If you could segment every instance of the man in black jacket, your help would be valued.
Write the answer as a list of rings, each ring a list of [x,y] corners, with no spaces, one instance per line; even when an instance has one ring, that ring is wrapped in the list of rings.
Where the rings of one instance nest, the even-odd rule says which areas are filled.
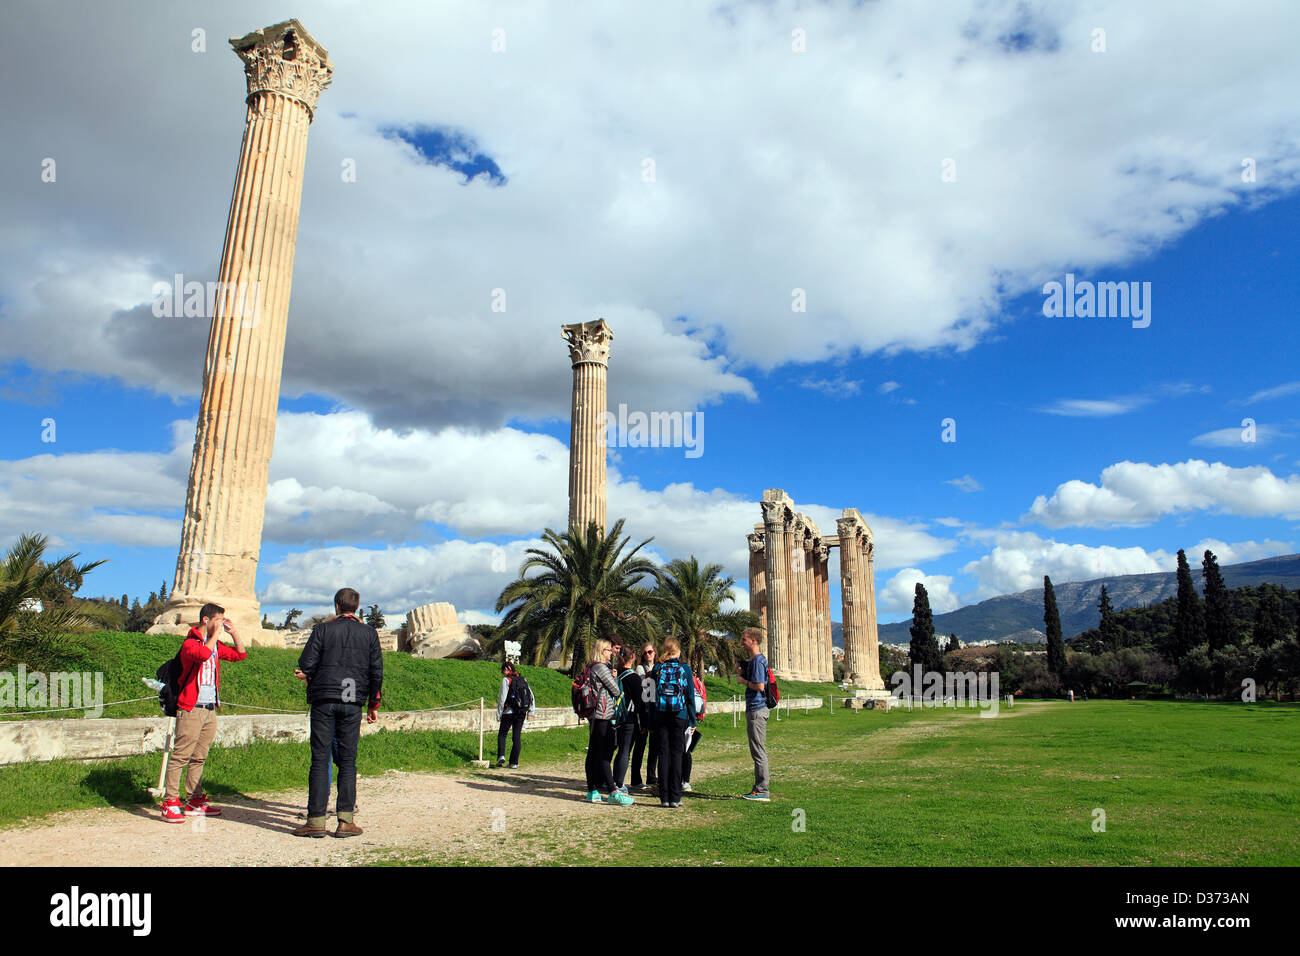
[[[376,722],[383,675],[382,656],[377,631],[356,616],[360,601],[358,592],[348,587],[338,590],[334,599],[336,618],[313,627],[294,675],[306,682],[310,709],[311,764],[306,825],[293,830],[294,836],[325,837],[329,794],[331,750],[338,768],[336,837],[356,836],[363,832],[354,822],[356,786],[356,761],[363,701],[369,700],[367,722]]]

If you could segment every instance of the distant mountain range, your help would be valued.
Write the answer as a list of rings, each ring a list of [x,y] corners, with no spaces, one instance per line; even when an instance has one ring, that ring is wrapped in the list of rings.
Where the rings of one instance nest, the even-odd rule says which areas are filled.
[[[1039,588],[1001,596],[934,616],[936,634],[942,639],[954,632],[963,643],[985,640],[1013,640],[1028,643],[1043,642],[1043,591]],[[1082,582],[1054,584],[1063,633],[1067,639],[1097,625],[1099,618],[1097,608],[1101,586],[1106,585],[1113,607],[1117,610],[1154,604],[1176,595],[1176,573],[1172,572],[1113,576]],[[1220,567],[1225,583],[1230,588],[1270,583],[1293,589],[1300,588],[1300,553]],[[879,626],[879,638],[882,643],[908,644],[910,620]],[[1189,555],[1194,580],[1199,590],[1202,586],[1199,558]],[[833,627],[833,642],[842,647],[842,629],[838,622]]]

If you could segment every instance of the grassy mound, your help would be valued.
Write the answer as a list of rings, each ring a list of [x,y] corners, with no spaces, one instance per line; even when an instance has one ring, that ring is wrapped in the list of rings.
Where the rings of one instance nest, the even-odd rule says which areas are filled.
[[[500,664],[489,661],[426,660],[395,652],[384,653],[383,705],[386,711],[427,709],[482,698],[494,709],[500,681]],[[181,637],[104,631],[81,638],[87,649],[61,669],[74,672],[103,672],[105,703],[142,697],[150,693],[140,679],[153,677],[159,665],[176,653]],[[301,651],[294,649],[252,648],[246,661],[222,666],[222,701],[252,708],[306,712],[305,686],[292,676]],[[567,675],[544,667],[522,667],[540,706],[569,706],[571,684]],[[105,708],[104,717],[156,716],[160,712],[155,701],[147,700]],[[706,677],[710,699],[723,700],[744,692],[738,684],[723,677]],[[838,690],[836,685],[795,683],[782,684],[786,696],[808,694],[824,696]],[[0,719],[76,718],[81,712],[16,714],[11,711],[0,715]],[[223,712],[230,714],[261,712],[233,706]]]

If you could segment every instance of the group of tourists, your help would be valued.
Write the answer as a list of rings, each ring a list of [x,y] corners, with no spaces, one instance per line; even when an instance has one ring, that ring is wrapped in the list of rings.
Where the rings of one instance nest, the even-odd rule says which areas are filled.
[[[670,637],[663,642],[661,652],[648,642],[640,649],[601,638],[593,644],[591,661],[574,683],[575,711],[589,723],[589,738],[585,764],[587,802],[626,806],[634,804],[633,793],[656,794],[662,808],[680,808],[683,794],[691,791],[692,757],[703,736],[700,724],[707,711],[706,686],[682,658],[679,640]],[[746,732],[754,765],[754,786],[743,798],[767,803],[770,783],[766,746],[768,667],[755,636],[748,634],[741,640],[748,658],[738,666],[736,677],[745,685]],[[526,679],[511,662],[504,663],[496,711],[498,720],[497,766],[517,769],[520,755],[520,731],[536,705]],[[508,760],[505,745],[512,735]]]
[[[683,794],[691,791],[692,757],[702,737],[700,723],[708,709],[706,687],[682,658],[680,643],[670,636],[658,650],[649,642],[639,650],[604,639],[596,640],[591,661],[574,685],[575,710],[590,723],[585,769],[587,802],[632,805],[632,792],[656,793],[662,807],[680,808]],[[336,838],[360,835],[355,820],[357,752],[362,718],[376,722],[383,680],[383,660],[377,631],[356,616],[361,600],[355,589],[343,588],[334,597],[335,617],[313,627],[293,675],[305,683],[310,709],[311,754],[306,822],[292,831],[296,837],[325,837],[332,771],[337,770]],[[205,761],[217,727],[221,663],[245,660],[247,653],[239,633],[220,606],[207,603],[173,659],[159,668],[160,703],[177,720],[166,772],[162,819],[176,824],[190,817],[219,817],[221,810],[211,805],[201,785]],[[745,686],[747,735],[754,766],[754,786],[744,799],[769,801],[769,775],[766,748],[769,671],[756,637],[748,633],[742,640],[747,657],[735,675]],[[519,767],[522,728],[537,704],[524,676],[509,662],[503,665],[496,711],[499,722],[497,766]],[[183,776],[188,799],[179,798]],[[217,639],[228,634],[233,646]]]

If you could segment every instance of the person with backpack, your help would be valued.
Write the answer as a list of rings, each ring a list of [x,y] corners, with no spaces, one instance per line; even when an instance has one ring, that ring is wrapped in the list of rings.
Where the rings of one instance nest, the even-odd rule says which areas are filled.
[[[337,768],[336,837],[354,837],[364,832],[354,821],[356,797],[356,762],[363,709],[370,724],[377,720],[383,677],[382,651],[376,629],[362,622],[356,614],[361,600],[357,591],[344,587],[334,597],[336,617],[313,627],[293,675],[306,682],[310,711],[310,736],[311,756],[306,824],[291,831],[294,836],[318,838],[328,835],[326,827],[332,757]]]
[[[509,661],[502,664],[502,679],[496,711],[499,727],[497,742],[497,768],[506,765],[505,746],[508,733],[513,735],[509,759],[509,769],[518,769],[521,744],[521,734],[525,720],[530,719],[535,708],[535,698],[525,678]]]
[[[643,741],[648,718],[647,706],[643,696],[643,679],[635,667],[636,655],[634,648],[625,645],[622,649],[619,665],[618,678],[622,693],[615,711],[614,724],[617,749],[613,769],[613,777],[618,790],[626,794],[628,790],[624,781],[637,741]]]
[[[682,792],[692,792],[690,781],[693,763],[693,752],[702,737],[701,729],[699,723],[705,716],[707,704],[707,692],[705,686],[698,676],[694,676],[694,696],[697,721],[695,726],[687,729],[687,741],[682,758]]]
[[[634,742],[631,764],[631,789],[637,791],[648,791],[657,787],[656,772],[658,765],[658,740],[650,725],[648,708],[644,713],[645,720],[640,726]],[[653,643],[647,642],[641,651],[641,662],[636,668],[636,673],[644,679],[648,676],[655,663],[656,651]],[[642,760],[646,757],[648,743],[648,754],[645,781],[642,782]]]
[[[766,746],[766,732],[769,713],[769,684],[776,684],[769,671],[767,659],[760,651],[757,629],[746,630],[742,637],[742,646],[749,658],[737,666],[738,677],[745,686],[747,736],[754,767],[755,783],[751,791],[743,796],[744,799],[760,802],[770,802],[769,788],[770,776]]]
[[[201,607],[199,623],[190,629],[174,661],[176,724],[173,747],[167,768],[162,814],[165,822],[180,823],[188,816],[216,817],[220,815],[220,809],[211,806],[201,786],[206,757],[216,733],[221,661],[242,661],[248,656],[236,628],[225,616],[224,608],[211,602]],[[182,805],[179,795],[181,777],[184,772],[188,802]],[[224,631],[235,642],[233,647],[217,640]]]
[[[632,805],[634,801],[630,796],[618,789],[613,779],[611,763],[614,750],[614,718],[620,693],[620,686],[610,668],[612,645],[610,641],[602,638],[594,642],[592,659],[575,685],[576,711],[590,722],[589,742],[585,765],[587,793],[586,800],[591,803],[603,803],[607,802],[622,806]]]
[[[662,660],[653,667],[650,676],[654,683],[651,708],[652,720],[659,743],[659,796],[661,807],[676,808],[681,807],[683,760],[687,728],[696,725],[694,677],[689,666],[680,659],[680,645],[676,638],[670,637],[664,641]]]

